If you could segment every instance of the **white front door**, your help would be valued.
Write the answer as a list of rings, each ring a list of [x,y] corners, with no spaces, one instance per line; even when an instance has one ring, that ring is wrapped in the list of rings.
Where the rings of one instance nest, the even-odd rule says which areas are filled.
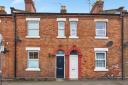
[[[69,62],[69,78],[72,79],[78,79],[78,55],[70,55]]]

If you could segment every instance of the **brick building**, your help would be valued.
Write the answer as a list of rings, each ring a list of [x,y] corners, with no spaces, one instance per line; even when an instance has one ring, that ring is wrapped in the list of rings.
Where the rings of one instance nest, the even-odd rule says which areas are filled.
[[[0,15],[0,32],[3,37],[3,44],[7,51],[1,54],[2,58],[2,70],[3,78],[9,79],[16,78],[37,78],[42,79],[46,78],[51,79],[61,78],[68,79],[73,79],[96,78],[103,78],[110,77],[121,78],[123,73],[122,70],[123,67],[122,60],[123,49],[122,44],[122,20],[121,16],[122,11],[118,10],[115,11],[111,10],[103,10],[103,6],[104,2],[101,0],[97,0],[92,9],[90,13],[67,13],[66,7],[62,5],[60,13],[37,13],[32,0],[25,0],[25,10],[19,10],[11,7],[12,14],[7,14],[2,12]],[[119,13],[112,13],[117,12]]]

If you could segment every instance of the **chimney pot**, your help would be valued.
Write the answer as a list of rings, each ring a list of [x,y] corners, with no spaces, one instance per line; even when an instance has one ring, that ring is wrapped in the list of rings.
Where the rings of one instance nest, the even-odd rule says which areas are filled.
[[[6,14],[5,7],[4,6],[0,6],[0,14]]]
[[[67,10],[65,5],[62,5],[61,8],[61,13],[67,13]]]

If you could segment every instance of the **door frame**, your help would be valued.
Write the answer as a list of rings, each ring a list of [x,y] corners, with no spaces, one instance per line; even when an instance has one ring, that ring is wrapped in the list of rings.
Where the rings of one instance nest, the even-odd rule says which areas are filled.
[[[63,54],[56,54],[55,57],[55,78],[58,79],[56,75],[57,75],[57,56],[64,56],[64,80],[65,78],[65,54],[61,55]]]
[[[69,59],[71,51],[75,50],[76,51],[78,52],[78,80],[81,79],[81,62],[82,54],[80,49],[75,45],[74,45],[69,49],[68,50],[68,51],[66,55],[67,59],[67,63],[65,63],[69,66],[67,66],[68,74],[67,72],[68,78],[70,81],[71,79],[69,77],[69,68],[70,70],[69,65],[70,62]]]

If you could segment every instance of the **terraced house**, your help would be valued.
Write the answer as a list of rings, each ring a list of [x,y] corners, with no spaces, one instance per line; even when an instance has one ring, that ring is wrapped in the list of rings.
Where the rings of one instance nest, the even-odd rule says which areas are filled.
[[[1,74],[3,77],[3,79],[13,79],[17,78],[20,79],[24,78],[27,79],[31,78],[40,79],[56,79],[60,78],[69,80],[76,79],[84,79],[91,78],[89,79],[100,78],[123,78],[128,75],[124,74],[127,72],[127,61],[124,62],[125,58],[127,58],[127,53],[126,51],[128,46],[123,44],[127,44],[127,32],[123,30],[127,30],[127,26],[124,25],[128,22],[123,20],[125,19],[124,14],[127,18],[127,12],[121,6],[119,9],[103,10],[104,1],[98,0],[94,4],[90,13],[68,13],[65,5],[61,7],[60,13],[40,13],[36,12],[36,9],[32,0],[24,0],[25,4],[25,10],[21,10],[13,8],[11,8],[11,14],[6,14],[3,7],[1,7],[0,12],[0,31],[2,42],[2,47],[0,47],[5,49],[3,50],[1,49],[2,53],[0,54],[1,58]]]

